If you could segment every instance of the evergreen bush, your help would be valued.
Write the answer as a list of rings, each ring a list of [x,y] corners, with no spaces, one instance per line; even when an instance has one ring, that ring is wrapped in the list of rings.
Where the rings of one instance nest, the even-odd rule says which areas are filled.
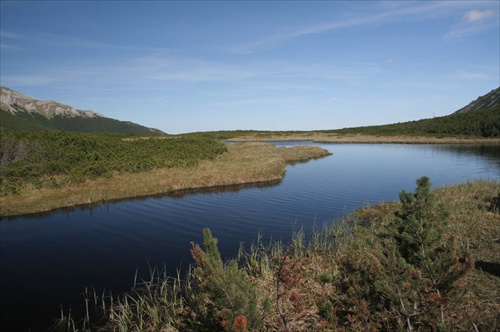
[[[191,254],[196,263],[196,267],[194,271],[192,287],[196,290],[195,295],[191,299],[192,308],[196,313],[201,324],[199,330],[213,331],[215,330],[232,331],[257,330],[261,324],[261,320],[258,314],[258,298],[256,286],[251,283],[249,276],[245,270],[239,268],[236,260],[231,260],[227,264],[223,264],[217,245],[217,239],[212,237],[211,231],[207,228],[203,230],[205,251],[203,251],[199,245],[192,243]]]
[[[44,131],[32,132],[10,131],[0,131],[0,174],[2,181],[0,185],[0,194],[5,195],[18,192],[22,185],[30,183],[38,187],[44,183],[41,178],[58,176],[60,183],[54,185],[80,183],[88,179],[94,179],[100,177],[110,177],[117,172],[143,172],[158,168],[189,167],[195,166],[200,160],[212,159],[228,150],[225,144],[216,140],[207,138],[182,137],[174,138],[160,138],[152,137],[145,139],[130,136],[92,133],[78,133],[59,131]]]

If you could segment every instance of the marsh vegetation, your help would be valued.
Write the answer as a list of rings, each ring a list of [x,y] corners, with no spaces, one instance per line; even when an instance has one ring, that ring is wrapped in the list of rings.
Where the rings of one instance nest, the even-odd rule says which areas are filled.
[[[280,148],[267,144],[227,145],[217,139],[198,137],[140,137],[104,134],[90,134],[47,131],[43,132],[0,132],[1,147],[0,160],[0,215],[8,216],[48,211],[52,209],[133,197],[167,193],[177,190],[274,181],[283,177],[287,163],[307,160],[329,155],[329,151],[313,146],[299,146],[291,148]]]
[[[75,318],[64,312],[55,327],[59,331],[215,331],[385,331],[404,330],[435,331],[495,331],[498,327],[498,291],[500,284],[498,253],[499,248],[500,188],[498,183],[481,181],[442,188],[433,192],[428,177],[418,178],[415,192],[400,192],[400,201],[379,206],[367,206],[355,215],[348,215],[339,221],[328,223],[306,235],[302,230],[296,231],[289,245],[281,242],[262,243],[259,236],[250,248],[242,248],[235,259],[222,261],[217,244],[209,229],[204,230],[204,248],[192,242],[191,253],[195,263],[186,276],[169,277],[160,271],[152,271],[150,280],[137,282],[131,292],[119,297],[90,293],[87,298],[87,316]]]

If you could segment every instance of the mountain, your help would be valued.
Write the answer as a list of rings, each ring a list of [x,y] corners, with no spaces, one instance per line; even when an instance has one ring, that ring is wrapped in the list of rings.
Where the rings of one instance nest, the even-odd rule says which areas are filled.
[[[393,124],[339,129],[330,131],[337,133],[374,135],[389,136],[399,135],[432,136],[449,136],[495,138],[500,137],[500,87],[481,97],[480,97],[466,106],[450,114],[445,116]]]
[[[158,129],[145,127],[135,123],[108,118],[96,112],[82,110],[78,110],[73,107],[59,103],[55,101],[44,101],[35,99],[5,87],[0,87],[0,129],[27,130],[31,131],[44,130],[62,130],[78,132],[98,132],[128,134],[151,135],[166,134]]]
[[[479,97],[475,100],[470,103],[466,106],[460,109],[452,114],[459,114],[463,113],[472,112],[483,109],[490,108],[500,105],[500,87],[496,88],[487,94]]]

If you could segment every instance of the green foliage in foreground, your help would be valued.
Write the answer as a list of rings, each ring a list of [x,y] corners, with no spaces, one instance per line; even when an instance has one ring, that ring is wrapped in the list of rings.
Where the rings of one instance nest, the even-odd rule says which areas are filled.
[[[201,159],[211,159],[228,150],[223,143],[212,139],[196,138],[156,138],[142,139],[137,137],[107,134],[87,133],[78,133],[59,131],[18,132],[0,131],[0,162],[1,188],[3,194],[15,193],[23,184],[30,183],[40,187],[44,186],[61,185],[60,178],[69,183],[77,183],[89,179],[100,177],[110,177],[115,172],[141,172],[159,168],[194,166]]]
[[[198,330],[211,331],[233,331],[243,327],[257,330],[262,326],[262,322],[257,312],[258,302],[257,287],[250,282],[250,278],[245,270],[239,269],[237,261],[231,260],[228,264],[224,265],[217,247],[217,239],[213,238],[209,229],[203,229],[205,252],[197,244],[192,244],[191,254],[195,261],[197,266],[194,272],[191,292],[196,295],[190,299],[193,305],[191,307],[197,318],[195,321],[188,321],[190,325]]]
[[[93,295],[102,319],[94,324],[90,313],[77,327],[73,318],[63,314],[55,329],[60,331],[347,331],[497,331],[498,299],[489,301],[483,288],[480,297],[467,285],[468,276],[473,273],[475,278],[484,276],[471,271],[474,265],[467,242],[448,227],[446,221],[450,212],[445,200],[437,201],[427,177],[418,178],[416,193],[400,192],[400,205],[389,205],[394,209],[392,215],[368,224],[348,218],[342,222],[324,226],[321,230],[313,232],[310,241],[306,246],[304,232],[300,231],[293,236],[292,242],[287,248],[280,242],[263,245],[260,240],[247,251],[242,248],[237,258],[224,264],[217,247],[217,241],[208,229],[204,230],[204,249],[192,243],[191,253],[197,265],[188,272],[186,280],[170,279],[155,273],[151,280],[118,299]],[[495,205],[498,185],[491,185],[486,197],[480,184],[469,189],[468,197],[457,197],[468,215],[474,215],[470,207],[490,218],[498,218],[498,205]],[[496,278],[489,291],[495,292],[499,282]],[[458,230],[463,221],[454,221]]]

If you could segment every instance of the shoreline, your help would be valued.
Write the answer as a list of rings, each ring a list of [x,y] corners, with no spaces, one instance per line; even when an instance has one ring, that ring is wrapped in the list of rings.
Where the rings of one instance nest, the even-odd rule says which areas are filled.
[[[325,326],[335,328],[338,321],[343,320],[348,330],[375,330],[389,321],[389,330],[405,329],[405,320],[390,320],[392,316],[405,317],[399,303],[418,303],[420,311],[428,316],[412,323],[433,327],[440,323],[453,330],[463,331],[478,330],[496,330],[499,302],[496,296],[500,283],[498,267],[499,232],[498,221],[500,217],[498,196],[499,184],[479,180],[440,188],[423,193],[432,203],[419,208],[414,214],[429,208],[433,215],[419,220],[439,235],[424,238],[425,244],[412,249],[418,254],[423,246],[428,253],[432,248],[440,249],[438,259],[430,260],[434,270],[429,269],[428,264],[408,263],[398,232],[394,225],[409,223],[409,217],[396,217],[416,206],[418,202],[405,209],[400,200],[361,208],[365,223],[361,224],[349,215],[325,225],[312,234],[312,241],[307,242],[304,231],[293,232],[291,241],[286,245],[278,241],[265,244],[259,239],[247,251],[241,246],[235,258],[223,262],[217,246],[218,241],[208,228],[203,229],[204,248],[191,241],[191,251],[194,261],[193,268],[185,277],[161,278],[161,271],[152,272],[150,281],[145,281],[143,288],[133,287],[129,294],[139,295],[135,301],[118,300],[99,298],[94,291],[95,308],[104,310],[102,316],[87,309],[87,316],[76,322],[80,326],[91,326],[91,313],[101,331],[114,331],[118,329],[131,329],[129,322],[133,322],[138,329],[144,321],[149,326],[162,326],[174,331],[180,331],[195,318],[198,325],[220,323],[222,315],[233,312],[231,299],[244,299],[239,308],[239,316],[228,321],[251,317],[261,325],[256,330],[273,329],[285,307],[288,321],[300,327],[300,331],[323,330]],[[441,311],[441,301],[430,301],[428,297],[441,291],[446,295],[447,306],[441,319],[435,313]],[[206,308],[207,303],[218,307],[219,316],[197,315],[199,308]],[[446,287],[437,288],[430,276],[433,271],[448,278]],[[348,320],[357,312],[351,308],[360,308],[361,317],[371,316],[375,320]],[[64,315],[59,322],[66,324],[77,321],[70,315]],[[221,288],[229,301],[215,301],[220,295]],[[381,294],[387,302],[392,306],[380,306]],[[420,227],[405,234],[421,234]],[[277,291],[284,292],[274,301],[268,301],[276,296]],[[444,221],[438,211],[447,211]],[[105,317],[128,318],[113,320]],[[373,285],[384,286],[377,289]]]
[[[500,139],[475,139],[396,136],[341,135],[333,134],[316,134],[307,133],[290,135],[246,136],[230,139],[225,141],[238,144],[227,144],[229,152],[214,160],[201,160],[196,167],[184,168],[163,168],[141,173],[129,173],[115,174],[110,178],[100,178],[86,181],[82,184],[57,188],[25,189],[18,194],[0,197],[0,219],[49,213],[59,209],[75,208],[108,202],[112,202],[129,199],[137,199],[159,195],[174,195],[186,190],[214,190],[243,185],[264,185],[268,183],[279,182],[285,174],[287,164],[306,161],[330,155],[328,151],[317,146],[276,147],[272,142],[285,141],[291,142],[306,141],[312,144],[329,143],[349,144],[353,143],[370,144],[491,144],[496,145],[500,144]]]
[[[214,160],[201,160],[196,167],[182,168],[166,168],[156,169],[148,172],[115,174],[110,178],[98,178],[94,180],[88,180],[81,184],[56,188],[43,188],[39,189],[31,188],[24,189],[18,194],[10,195],[0,198],[0,218],[6,218],[46,213],[65,208],[75,208],[94,204],[159,195],[166,195],[187,190],[194,190],[213,189],[243,185],[260,185],[268,183],[279,182],[285,174],[287,164],[298,162],[303,162],[331,155],[328,151],[317,146],[297,146],[292,148],[278,147],[272,144],[256,143],[246,143],[244,144],[228,145],[229,152]]]
[[[282,135],[270,134],[269,136],[253,135],[243,136],[226,140],[228,142],[232,142],[236,143],[243,142],[270,142],[287,141],[291,142],[296,141],[310,141],[314,143],[363,143],[380,144],[384,143],[391,144],[500,144],[500,138],[469,138],[447,137],[404,136],[400,135],[394,136],[376,136],[357,134],[340,134],[310,133],[304,133],[302,134],[288,134]]]

